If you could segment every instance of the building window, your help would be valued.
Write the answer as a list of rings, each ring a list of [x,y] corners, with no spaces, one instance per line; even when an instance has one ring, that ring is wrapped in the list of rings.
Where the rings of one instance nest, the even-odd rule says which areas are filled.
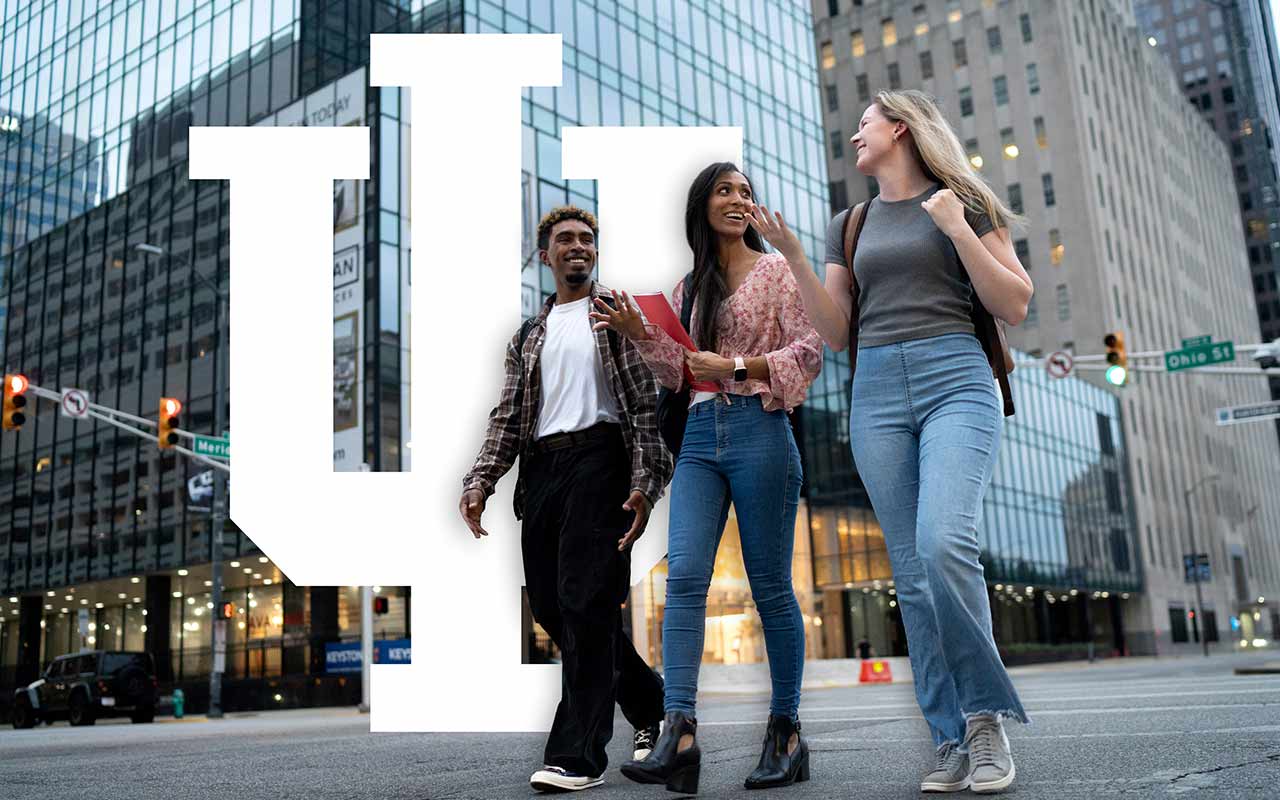
[[[894,46],[898,42],[895,22],[891,19],[884,19],[882,22],[882,46],[887,47]]]
[[[959,0],[948,0],[947,11],[948,9],[948,22],[953,23],[960,23],[963,17],[963,13],[959,6],[960,5]]]
[[[998,54],[1002,53],[1002,43],[1000,31],[999,27],[992,27],[987,29],[987,38],[989,47],[989,51],[993,54]]]
[[[1222,100],[1225,105],[1229,105],[1234,104],[1235,100],[1234,95],[1234,88],[1231,86],[1224,86],[1222,89]]]
[[[920,52],[920,68],[922,80],[928,80],[933,78],[934,74],[932,55],[930,51]]]
[[[1253,202],[1251,193],[1247,192],[1240,193],[1240,207],[1242,211],[1251,211],[1253,208]]]
[[[1049,232],[1049,240],[1051,264],[1055,266],[1061,265],[1065,252],[1064,244],[1062,243],[1059,229],[1051,229]]]
[[[838,91],[836,85],[828,85],[825,88],[827,109],[830,113],[838,111]]]
[[[846,184],[844,180],[830,182],[829,189],[831,200],[831,207],[833,212],[837,212],[843,210],[848,207],[848,200]]]
[[[926,7],[923,5],[917,5],[913,10],[915,21],[914,33],[916,37],[924,37],[928,35],[929,27],[926,17]]]
[[[901,86],[899,65],[896,63],[892,63],[887,66],[888,79],[890,90],[898,90]]]
[[[970,87],[962,87],[958,93],[959,97],[960,111],[962,117],[968,117],[973,115],[973,108],[972,91]]]
[[[1048,146],[1048,141],[1044,118],[1039,116],[1034,118],[1034,127],[1037,144],[1040,149],[1046,149]]]
[[[835,131],[830,134],[830,139],[832,158],[837,159],[843,158],[843,145],[844,139],[841,131]]]
[[[1020,25],[1023,43],[1029,43],[1033,41],[1033,35],[1031,21],[1029,14],[1024,13],[1020,15]]]
[[[1119,478],[1117,472],[1111,469],[1103,469],[1105,492],[1108,511],[1118,514],[1123,511]]]
[[[1187,614],[1183,607],[1174,605],[1170,605],[1168,609],[1172,639],[1174,643],[1185,643],[1189,641],[1188,637]]]
[[[993,81],[993,87],[995,102],[997,106],[1003,106],[1008,104],[1008,95],[1007,80],[1005,76],[997,76]]]
[[[1069,291],[1067,284],[1059,284],[1056,288],[1056,292],[1058,320],[1062,322],[1071,321]]]
[[[1010,184],[1007,188],[1007,195],[1009,207],[1017,214],[1022,214],[1024,210],[1023,205],[1021,188],[1020,184]]]
[[[870,99],[868,76],[865,74],[860,74],[856,76],[856,84],[859,100],[864,103]]]
[[[1020,264],[1029,272],[1031,268],[1029,242],[1025,239],[1016,239],[1014,243],[1015,249],[1015,254]]]
[[[1026,316],[1023,322],[1023,327],[1033,328],[1038,326],[1038,310],[1035,296],[1034,295],[1029,299]]]
[[[1205,609],[1203,613],[1203,627],[1205,640],[1211,643],[1219,641],[1219,635],[1216,620],[1216,611],[1211,609]]]
[[[821,46],[821,61],[823,70],[829,70],[835,67],[835,58],[833,49],[830,42],[824,42]]]
[[[1036,95],[1040,93],[1040,84],[1038,76],[1038,69],[1036,63],[1030,63],[1026,65],[1026,72],[1028,91],[1030,95]]]
[[[1124,529],[1112,529],[1110,536],[1111,553],[1113,565],[1117,571],[1126,573],[1132,570],[1128,541]]]
[[[865,54],[865,40],[862,30],[854,30],[851,36],[851,53],[854,58],[862,58]]]
[[[833,17],[839,15],[839,0],[828,0],[828,10],[829,16]]]
[[[1010,128],[1001,129],[1002,150],[1005,160],[1012,160],[1017,158],[1020,152],[1016,144],[1014,136],[1014,130]]]
[[[975,169],[982,169],[984,162],[979,150],[979,141],[976,139],[971,139],[966,142],[965,146],[966,152],[970,162]]]
[[[1055,191],[1054,188],[1053,177],[1051,173],[1046,173],[1042,175],[1042,185],[1044,196],[1044,203],[1046,207],[1053,207],[1056,203]]]

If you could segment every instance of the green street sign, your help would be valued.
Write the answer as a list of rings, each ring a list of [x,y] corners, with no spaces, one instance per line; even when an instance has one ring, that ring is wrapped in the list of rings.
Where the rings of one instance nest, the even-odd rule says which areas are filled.
[[[1205,344],[1180,350],[1165,352],[1165,359],[1167,372],[1172,372],[1220,363],[1235,361],[1234,342],[1228,341]]]
[[[1211,335],[1205,335],[1196,337],[1183,339],[1181,345],[1182,349],[1188,349],[1210,344],[1212,340]]]
[[[216,438],[197,435],[193,437],[194,441],[192,450],[197,454],[209,457],[224,459],[229,459],[229,439]]]

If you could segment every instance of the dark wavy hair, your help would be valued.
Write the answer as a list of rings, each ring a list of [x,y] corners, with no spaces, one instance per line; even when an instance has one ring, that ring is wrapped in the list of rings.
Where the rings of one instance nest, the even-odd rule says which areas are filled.
[[[691,289],[699,319],[698,331],[689,331],[699,349],[713,352],[717,347],[715,327],[717,311],[729,292],[718,259],[718,236],[709,223],[707,210],[710,197],[718,179],[727,172],[742,173],[751,187],[753,200],[756,194],[750,180],[733,162],[716,162],[703,169],[692,183],[688,195],[685,217],[686,237],[693,256],[693,271]],[[749,248],[761,253],[766,253],[764,244],[756,230],[748,225],[743,238]]]

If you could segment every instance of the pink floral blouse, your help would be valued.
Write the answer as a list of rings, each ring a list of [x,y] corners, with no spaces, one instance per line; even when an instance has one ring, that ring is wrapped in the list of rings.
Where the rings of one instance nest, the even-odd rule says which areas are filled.
[[[745,396],[760,395],[764,411],[792,410],[804,400],[809,386],[822,367],[823,345],[805,312],[795,279],[785,258],[776,253],[762,255],[737,290],[721,303],[716,322],[718,347],[716,353],[727,358],[765,356],[771,377],[767,380],[749,379],[740,383],[729,379],[718,382],[723,392]],[[683,383],[684,348],[656,325],[645,324],[650,339],[634,342],[661,385],[676,391]],[[675,287],[672,305],[677,317],[681,315],[684,286],[683,278]],[[695,302],[689,329],[698,330],[698,310]]]

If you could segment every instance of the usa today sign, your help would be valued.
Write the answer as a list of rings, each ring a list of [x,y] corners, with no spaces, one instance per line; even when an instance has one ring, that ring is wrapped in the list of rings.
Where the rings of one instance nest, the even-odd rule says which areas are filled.
[[[407,666],[371,665],[371,731],[529,731],[549,729],[561,689],[558,666],[520,664],[521,563],[518,528],[509,512],[513,477],[504,478],[491,501],[490,536],[477,543],[456,516],[460,483],[483,439],[488,412],[502,384],[503,352],[520,319],[522,87],[560,85],[563,53],[560,35],[463,35],[391,34],[371,36],[370,84],[411,89],[413,271],[421,277],[410,286],[412,367],[410,412],[415,440],[430,445],[431,458],[415,458],[411,472],[333,472],[331,449],[333,358],[332,284],[316,280],[333,261],[333,182],[369,178],[370,130],[362,126],[193,127],[190,132],[190,176],[230,181],[230,399],[235,409],[237,448],[232,463],[240,489],[231,496],[230,517],[298,585],[411,585],[413,638],[433,643],[431,654]],[[710,161],[742,160],[742,131],[735,127],[584,127],[563,129],[562,177],[597,182],[602,282],[634,291],[671,290],[688,262],[682,215],[689,180]],[[635,575],[647,573],[666,553],[665,514],[657,512],[631,554]],[[279,409],[259,401],[264,392],[288,392],[292,446],[278,447]],[[434,391],[448,375],[450,391]]]

